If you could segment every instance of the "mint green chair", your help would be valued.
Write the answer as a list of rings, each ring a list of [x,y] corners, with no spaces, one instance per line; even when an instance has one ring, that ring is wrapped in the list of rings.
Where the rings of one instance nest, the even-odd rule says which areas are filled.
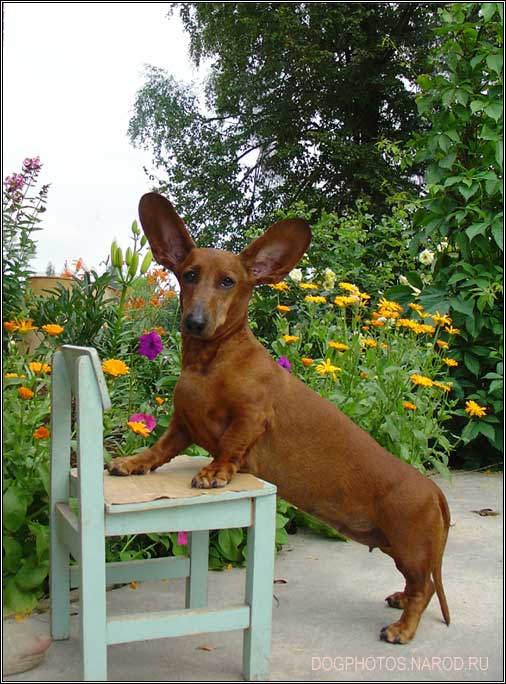
[[[261,489],[139,503],[110,506],[104,500],[103,463],[103,411],[110,408],[110,402],[97,351],[91,348],[64,345],[54,356],[52,368],[51,483],[51,567],[50,571],[51,629],[53,640],[69,639],[70,613],[69,593],[72,587],[78,587],[83,681],[107,681],[107,646],[111,644],[238,629],[244,630],[243,645],[243,672],[245,680],[262,680],[268,678],[271,632],[276,497],[276,487],[266,482]],[[207,608],[207,582],[209,529],[248,527],[245,600],[243,604],[217,609]],[[106,607],[106,584],[163,579],[186,576],[186,609],[108,617]],[[189,531],[188,556],[115,563],[105,562],[105,538],[112,535]],[[73,399],[75,399],[75,427],[77,435],[77,477],[71,475],[70,450]],[[78,499],[78,513],[74,513],[69,503],[70,496]],[[70,565],[70,555],[77,563]]]

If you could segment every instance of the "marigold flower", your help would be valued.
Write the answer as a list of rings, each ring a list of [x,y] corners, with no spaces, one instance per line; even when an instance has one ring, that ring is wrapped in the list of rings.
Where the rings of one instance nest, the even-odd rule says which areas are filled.
[[[360,377],[364,379],[368,379],[369,377],[369,376],[366,372],[362,371],[359,374]]]
[[[18,396],[22,399],[27,400],[32,399],[34,395],[33,391],[23,386],[18,389]]]
[[[329,347],[333,348],[339,351],[347,351],[349,348],[349,346],[345,344],[338,342],[333,341],[329,341],[328,343]]]
[[[336,372],[343,370],[338,367],[331,364],[330,359],[327,360],[320,364],[316,365],[316,372],[320,375],[330,374],[334,381],[338,381],[337,380]]]
[[[143,422],[128,421],[127,424],[130,429],[136,434],[138,434],[144,437],[149,437],[150,431]]]
[[[364,346],[372,348],[377,347],[377,342],[374,340],[370,338],[366,338],[362,340],[362,343]]]
[[[295,342],[299,340],[300,338],[299,336],[287,335],[283,335],[282,338],[285,342],[286,344],[290,344]]]
[[[377,319],[372,321],[372,325],[375,327],[383,327],[385,324],[385,320],[379,319]]]
[[[344,307],[355,304],[360,302],[360,299],[358,295],[353,295],[349,296],[336,296],[334,300],[334,304],[339,307]]]
[[[157,404],[162,405],[165,401],[166,400],[159,396],[155,396],[155,398],[154,398]]]
[[[29,367],[32,372],[36,374],[49,373],[51,372],[51,368],[52,367],[47,364],[39,362],[30,362]]]
[[[438,325],[451,325],[452,321],[450,317],[447,314],[441,315],[437,310],[436,314],[432,315],[431,317],[434,322]]]
[[[441,340],[437,340],[436,343],[440,348],[445,349],[449,348],[449,344],[445,341]]]
[[[447,384],[436,381],[433,381],[433,386],[438,388],[446,392],[450,392],[452,388],[451,384]]]
[[[291,309],[291,307],[283,305],[277,305],[276,309],[280,312],[285,313],[285,312],[289,312]]]
[[[269,287],[274,290],[279,291],[286,292],[284,291],[289,291],[289,285],[285,282],[283,281],[278,283],[272,284],[268,284],[268,288]]]
[[[55,336],[60,334],[64,331],[63,327],[57,324],[49,324],[42,326],[42,328],[45,332],[51,336]]]
[[[299,283],[299,287],[302,289],[309,290],[317,290],[318,288],[319,287],[315,284],[311,283]]]
[[[163,346],[161,339],[157,332],[153,331],[152,332],[139,336],[139,345],[138,354],[145,356],[151,361],[162,352]]]
[[[4,329],[8,332],[13,332],[17,330],[18,326],[14,321],[6,321],[3,323]]]
[[[38,330],[38,327],[33,325],[33,320],[31,319],[28,320],[22,319],[17,321],[16,322],[16,330],[22,334],[36,330]]]
[[[117,359],[107,359],[102,364],[102,370],[106,373],[115,377],[129,374],[129,369],[127,365],[122,361]]]
[[[314,360],[310,358],[302,357],[301,359],[301,363],[306,367],[307,367],[311,366],[314,362]]]
[[[44,426],[40,426],[34,431],[33,436],[36,440],[46,439],[50,437],[50,431]]]
[[[411,381],[416,385],[418,385],[426,387],[432,387],[434,383],[433,382],[430,378],[418,374],[414,374],[410,376]]]
[[[476,402],[472,400],[467,400],[465,406],[465,412],[469,414],[472,417],[478,417],[480,418],[486,415],[487,409],[481,406]]]
[[[304,301],[312,303],[326,303],[327,301],[326,297],[320,296],[316,296],[308,295],[304,297]]]
[[[404,401],[403,404],[404,408],[410,410],[417,410],[417,406],[414,404],[408,401]]]
[[[442,361],[444,363],[449,367],[455,367],[459,365],[457,361],[451,358],[443,358]]]

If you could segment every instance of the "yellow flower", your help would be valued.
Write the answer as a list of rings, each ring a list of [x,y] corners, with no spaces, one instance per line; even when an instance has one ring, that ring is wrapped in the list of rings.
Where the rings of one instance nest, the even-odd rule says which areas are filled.
[[[17,373],[13,372],[9,372],[4,375],[5,378],[17,378],[19,377]]]
[[[340,282],[339,285],[340,288],[353,294],[358,295],[360,291],[359,292],[359,288],[355,285],[347,282]]]
[[[345,344],[333,341],[329,341],[328,345],[331,347],[340,351],[345,351],[349,349],[349,346]]]
[[[369,377],[369,376],[366,372],[362,371],[359,374],[360,377],[364,379],[368,379]]]
[[[417,406],[414,404],[408,401],[404,401],[403,404],[404,408],[406,409],[413,410],[417,410]]]
[[[359,295],[360,299],[363,300],[370,300],[371,298],[371,296],[369,294],[360,292]]]
[[[450,317],[447,315],[441,315],[437,310],[436,314],[432,315],[431,317],[434,322],[438,325],[451,325],[452,321]]]
[[[415,311],[420,312],[424,311],[422,305],[415,303],[410,303],[409,302],[408,307]]]
[[[438,388],[446,392],[450,392],[451,390],[451,384],[445,384],[440,382],[434,381],[433,384],[433,386]]]
[[[451,335],[456,335],[460,334],[460,329],[457,328],[453,328],[451,325],[444,328],[447,333]]]
[[[29,367],[32,372],[36,374],[49,373],[51,372],[51,368],[52,367],[47,364],[39,362],[30,362]]]
[[[414,384],[426,387],[432,387],[434,383],[431,379],[425,376],[420,375],[416,374],[414,374],[409,377]]]
[[[280,312],[284,313],[285,312],[289,312],[291,309],[291,307],[283,305],[277,305],[276,309]]]
[[[382,327],[385,325],[385,321],[381,319],[378,319],[371,321],[371,323],[374,327]]]
[[[455,367],[459,365],[457,361],[451,358],[443,358],[442,360],[447,366],[451,367]]]
[[[128,427],[136,434],[146,437],[150,435],[150,430],[146,426],[144,422],[138,422],[132,421],[127,423]]]
[[[51,336],[55,336],[60,334],[64,331],[63,327],[57,324],[49,324],[42,326],[42,328],[45,332]]]
[[[302,289],[311,290],[317,290],[318,288],[319,287],[315,284],[311,283],[299,283],[299,287]]]
[[[33,398],[34,394],[33,391],[28,388],[21,386],[18,390],[18,396],[22,399],[27,400]]]
[[[289,287],[287,283],[283,281],[275,284],[268,284],[268,287],[275,290],[280,291],[289,291]]]
[[[316,372],[320,375],[330,374],[335,382],[337,379],[336,372],[343,370],[338,367],[331,364],[330,359],[327,360],[320,364],[316,365]]]
[[[162,405],[165,401],[166,400],[159,396],[156,396],[155,399],[156,403],[160,405]]]
[[[435,333],[435,329],[433,326],[426,324],[416,324],[413,328],[414,332],[418,334],[429,334],[431,335]]]
[[[16,330],[23,334],[32,331],[39,329],[37,326],[33,326],[33,320],[31,319],[27,320],[24,319],[16,321]]]
[[[362,344],[367,347],[373,348],[377,346],[377,342],[375,340],[368,338],[366,338],[362,340]]]
[[[358,295],[353,295],[349,296],[336,296],[334,300],[334,305],[341,307],[345,307],[354,304],[359,303],[360,299]]]
[[[285,342],[285,343],[289,344],[297,341],[301,338],[300,337],[291,335],[283,335],[282,338]]]
[[[469,414],[472,417],[478,417],[480,418],[486,415],[486,411],[487,411],[486,407],[482,407],[476,402],[472,400],[467,400],[465,406],[465,412]]]
[[[302,364],[307,367],[311,366],[314,362],[313,359],[302,357],[301,360]]]
[[[312,303],[326,303],[327,301],[325,297],[321,296],[316,296],[308,295],[304,297],[304,301]]]
[[[44,426],[40,426],[34,431],[33,436],[36,440],[46,439],[50,437],[50,431]]]
[[[449,346],[450,345],[446,342],[442,340],[437,340],[436,343],[439,347],[443,349],[447,349]]]
[[[129,369],[127,365],[123,361],[115,359],[107,359],[102,364],[102,370],[106,373],[115,377],[123,375],[129,374]]]

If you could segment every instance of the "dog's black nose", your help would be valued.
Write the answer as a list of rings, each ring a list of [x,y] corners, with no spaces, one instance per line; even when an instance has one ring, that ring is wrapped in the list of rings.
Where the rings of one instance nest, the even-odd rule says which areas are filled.
[[[203,313],[196,311],[198,312],[192,312],[188,314],[185,320],[185,325],[187,332],[193,335],[199,336],[203,333],[206,326],[207,320]]]

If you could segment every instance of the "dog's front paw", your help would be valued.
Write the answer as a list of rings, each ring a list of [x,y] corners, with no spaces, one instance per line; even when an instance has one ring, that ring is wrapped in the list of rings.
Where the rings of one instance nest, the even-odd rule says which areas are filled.
[[[396,592],[384,598],[389,607],[400,609],[404,609],[406,606],[406,601],[404,592]]]
[[[149,449],[139,454],[132,456],[115,458],[107,465],[107,469],[110,475],[117,476],[140,475],[150,472],[155,467]]]
[[[405,626],[402,622],[397,622],[383,628],[380,633],[380,640],[395,644],[406,644],[412,639],[413,635],[409,633]]]
[[[212,488],[218,488],[226,486],[230,481],[235,471],[231,464],[227,464],[219,465],[211,463],[209,466],[205,466],[196,474],[192,480],[191,485],[194,488],[199,488],[203,489]]]

